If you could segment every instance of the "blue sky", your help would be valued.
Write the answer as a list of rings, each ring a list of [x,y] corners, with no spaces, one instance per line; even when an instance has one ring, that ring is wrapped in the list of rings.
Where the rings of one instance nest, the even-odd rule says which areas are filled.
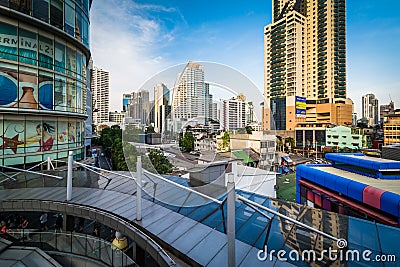
[[[91,49],[95,65],[111,72],[111,95],[110,100],[111,110],[121,110],[122,94],[138,90],[145,81],[156,73],[170,66],[187,62],[188,60],[217,62],[233,67],[251,79],[261,92],[263,88],[263,27],[271,22],[271,0],[252,0],[246,1],[238,0],[192,1],[182,0],[156,1],[136,0],[95,0],[92,5],[91,20]],[[378,0],[347,0],[347,94],[355,103],[355,111],[360,114],[361,106],[361,95],[368,93],[376,94],[381,103],[388,103],[390,95],[397,108],[400,108],[400,17],[400,1]]]

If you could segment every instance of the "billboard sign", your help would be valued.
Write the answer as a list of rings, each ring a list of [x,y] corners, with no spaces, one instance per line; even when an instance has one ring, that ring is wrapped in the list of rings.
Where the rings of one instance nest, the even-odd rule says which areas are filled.
[[[301,118],[306,118],[306,98],[297,96],[296,97],[295,107],[296,111],[296,117]]]

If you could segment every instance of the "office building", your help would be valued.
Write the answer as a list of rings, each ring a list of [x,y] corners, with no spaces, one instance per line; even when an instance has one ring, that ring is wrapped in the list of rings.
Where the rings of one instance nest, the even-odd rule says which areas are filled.
[[[167,128],[167,119],[170,118],[171,107],[169,104],[170,98],[170,94],[169,90],[165,84],[162,83],[158,84],[154,87],[154,130],[159,133],[165,132]]]
[[[147,90],[142,89],[140,90],[132,93],[131,96],[131,100],[128,109],[128,117],[129,117],[135,120],[140,120],[141,124],[142,124],[146,125],[150,123],[150,113],[153,105],[150,103],[149,96],[149,91]]]
[[[129,105],[132,95],[130,94],[123,94],[122,105],[122,109],[125,113],[127,110],[127,106]]]
[[[380,114],[379,119],[380,117],[380,123],[382,123],[384,122],[384,118],[388,116],[389,115],[393,115],[395,112],[394,102],[392,101],[390,101],[390,103],[386,105],[380,105]]]
[[[204,80],[204,67],[198,63],[191,61],[189,61],[182,73],[179,74],[176,80],[172,93],[172,119],[174,122],[174,131],[180,131],[181,127],[187,122],[191,122],[191,124],[205,124],[208,119],[210,110],[210,103],[209,86]]]
[[[221,115],[222,113],[221,119],[222,127],[224,131],[230,131],[235,130],[246,127],[246,98],[243,94],[239,94],[236,98],[233,98],[223,101],[222,106]]]
[[[346,43],[345,12],[345,0],[315,0],[305,1],[299,0],[295,1],[273,0],[273,22],[264,29],[264,95],[265,99],[263,113],[263,128],[267,130],[293,131],[297,124],[302,122],[315,123],[334,123],[338,125],[352,124],[352,116],[353,104],[351,100],[346,98]]]
[[[74,158],[78,160],[84,158],[85,134],[85,121],[87,117],[87,92],[89,83],[87,79],[87,65],[90,57],[89,42],[89,1],[51,1],[32,2],[28,1],[0,1],[0,111],[0,165],[16,165],[23,167],[34,165],[50,157],[54,159],[62,159],[67,157],[68,150],[74,152]]]
[[[379,105],[378,104],[378,100],[375,96],[374,94],[369,94],[362,96],[362,118],[366,118],[368,122],[368,126],[373,126],[378,124],[379,122],[379,116],[378,109]]]
[[[100,124],[109,121],[109,86],[110,85],[109,80],[109,76],[110,76],[109,72],[97,67],[93,67],[92,74],[91,86],[91,90],[93,95],[93,122],[96,124]]]

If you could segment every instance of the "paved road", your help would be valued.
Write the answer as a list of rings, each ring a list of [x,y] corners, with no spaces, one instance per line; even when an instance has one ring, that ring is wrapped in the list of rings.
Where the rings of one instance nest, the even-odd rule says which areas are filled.
[[[106,170],[110,170],[112,169],[111,166],[109,159],[107,157],[99,155],[98,157],[98,161],[99,167]]]

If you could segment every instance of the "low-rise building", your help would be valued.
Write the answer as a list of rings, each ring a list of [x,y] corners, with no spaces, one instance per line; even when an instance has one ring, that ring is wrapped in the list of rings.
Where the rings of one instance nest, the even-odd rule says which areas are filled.
[[[251,127],[253,131],[259,132],[262,131],[262,124],[259,122],[251,122],[246,125]]]
[[[386,105],[380,105],[380,123],[382,124],[384,122],[384,118],[390,115],[396,114],[395,113],[394,101],[390,101],[390,103]]]
[[[394,145],[383,146],[382,149],[382,158],[387,159],[393,160],[400,161],[400,144],[392,144]]]
[[[322,147],[326,146],[326,129],[333,125],[330,123],[299,123],[295,129],[295,151],[302,154],[304,156],[309,156],[315,154],[317,157],[322,156],[321,150]],[[318,155],[319,152],[321,155]]]
[[[398,113],[385,117],[384,127],[384,145],[396,144],[400,144],[400,110],[399,113]]]
[[[199,151],[216,151],[217,149],[217,142],[216,138],[212,138],[202,137],[198,139],[196,137],[195,139],[194,146],[194,150]]]
[[[276,140],[276,136],[274,135],[269,135],[265,134],[262,132],[254,132],[251,134],[240,134],[230,135],[230,149],[233,150],[238,150],[247,148],[251,148],[255,150],[257,153],[261,153],[261,142],[264,141],[271,141],[275,142]]]
[[[341,126],[336,126],[338,127],[328,128],[326,130],[326,146],[341,148],[360,149],[362,146],[362,135],[360,134],[361,130],[359,129],[353,129],[349,127]]]
[[[370,157],[360,153],[356,154],[327,153],[325,158],[333,163],[329,164],[301,165],[297,167],[296,174],[296,184],[297,203],[355,217],[366,219],[396,227],[399,227],[400,221],[400,162],[392,160]]]
[[[234,180],[236,189],[258,194],[264,196],[276,198],[276,193],[275,189],[276,181],[276,173],[271,171],[263,170],[247,166],[232,164],[232,161],[218,161],[204,164],[199,164],[190,169],[189,179],[192,185],[203,185],[203,190],[207,190],[207,185],[212,184],[210,190],[214,193],[224,189],[222,186],[226,186],[227,182],[226,172],[232,171],[234,174]]]
[[[233,150],[238,150],[251,149],[260,155],[258,166],[260,168],[270,170],[271,166],[275,164],[276,154],[276,136],[271,134],[265,134],[261,132],[254,132],[251,134],[238,134],[230,136],[230,148],[233,152]]]
[[[113,112],[109,112],[109,122],[113,122],[119,124],[123,123],[126,115],[126,112],[122,111],[121,112],[115,111]]]

